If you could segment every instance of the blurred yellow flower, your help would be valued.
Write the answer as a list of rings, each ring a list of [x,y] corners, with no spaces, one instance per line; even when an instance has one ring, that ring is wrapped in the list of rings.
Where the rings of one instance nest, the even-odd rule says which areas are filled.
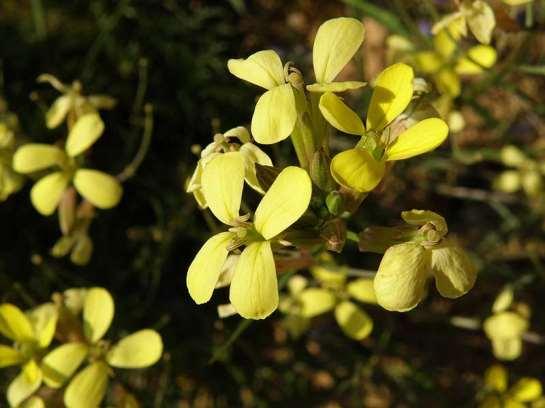
[[[486,395],[479,405],[480,408],[525,408],[523,407],[537,408],[542,407],[545,401],[542,395],[542,384],[538,379],[530,377],[522,377],[512,386],[508,388],[508,371],[501,365],[497,364],[492,366],[487,369],[484,375],[484,391]]]
[[[40,365],[40,358],[43,352],[50,344],[54,336],[58,317],[57,309],[53,303],[47,303],[29,311],[28,313],[24,313],[16,306],[8,303],[0,304],[0,333],[14,342],[13,346],[0,345],[0,368],[18,364],[22,367],[21,371],[9,385],[6,392],[7,399],[11,407],[17,407],[33,394],[41,385],[45,375]]]

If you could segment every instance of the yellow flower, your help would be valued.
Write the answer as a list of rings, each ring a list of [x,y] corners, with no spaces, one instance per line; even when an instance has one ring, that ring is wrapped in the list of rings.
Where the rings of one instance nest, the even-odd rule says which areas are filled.
[[[18,406],[35,392],[40,386],[44,377],[43,371],[40,367],[40,359],[43,352],[48,347],[52,340],[55,332],[58,316],[57,309],[53,303],[47,303],[36,308],[25,314],[17,307],[9,303],[5,303],[0,306],[0,333],[14,342],[13,346],[0,345],[0,367],[5,367],[13,365],[21,365],[22,370],[9,385],[6,394],[10,406],[14,407]]]
[[[459,11],[446,15],[432,27],[432,33],[436,34],[450,25],[456,24],[459,30],[462,35],[467,35],[467,26],[478,41],[484,44],[490,44],[492,33],[495,27],[495,18],[493,9],[483,0],[464,0],[459,7]]]
[[[229,231],[216,234],[207,241],[196,255],[188,270],[187,277],[187,285],[190,295],[196,303],[201,304],[209,301],[217,283],[230,250],[244,244],[245,248],[236,262],[230,286],[230,300],[237,312],[244,318],[261,319],[271,314],[278,307],[278,292],[276,271],[271,244],[272,240],[299,219],[309,206],[312,190],[312,184],[306,171],[297,167],[287,167],[280,173],[263,198],[255,211],[253,224],[247,222],[248,217],[241,217],[239,213],[245,173],[244,164],[240,157],[241,152],[230,152],[218,156],[209,162],[203,171],[202,178],[203,193],[211,211],[222,222],[233,227]]]
[[[62,94],[54,102],[46,114],[46,126],[51,129],[59,126],[66,118],[70,126],[76,121],[77,117],[89,113],[96,113],[100,109],[112,109],[117,102],[109,96],[100,94],[87,96],[81,95],[82,87],[80,82],[76,81],[71,85],[66,85],[50,74],[43,74],[38,77],[38,82],[46,82]]]
[[[507,286],[497,296],[492,307],[493,314],[484,321],[483,326],[484,332],[491,341],[493,352],[496,358],[503,360],[513,360],[519,357],[522,351],[523,334],[528,330],[529,324],[530,311],[526,304],[520,303],[513,303],[514,296],[512,287]]]
[[[250,142],[250,135],[246,128],[240,126],[229,130],[223,134],[218,134],[214,136],[214,141],[202,150],[199,161],[194,172],[187,185],[186,192],[192,193],[200,207],[205,210],[208,206],[202,191],[202,173],[208,162],[216,156],[227,152],[238,151],[242,153],[239,157],[244,162],[245,172],[245,180],[248,185],[255,190],[263,194],[265,194],[259,183],[257,178],[255,164],[272,166],[272,162],[269,156],[254,144]]]
[[[64,393],[64,403],[69,408],[98,407],[106,392],[110,367],[123,368],[142,368],[150,366],[156,363],[162,354],[163,347],[160,335],[154,330],[146,329],[138,331],[125,337],[112,346],[101,340],[109,328],[114,315],[114,302],[109,292],[102,288],[94,287],[84,292],[83,305],[83,341],[65,343],[49,352],[42,360],[41,365],[44,376],[44,382],[51,388],[60,388],[71,378],[86,358],[90,359],[90,364],[73,377]]]
[[[239,78],[261,87],[267,90],[259,99],[255,107],[251,123],[251,131],[257,142],[264,144],[272,144],[285,139],[291,134],[297,119],[297,111],[292,86],[287,82],[281,60],[277,53],[272,50],[257,51],[246,59],[229,59],[228,64],[228,69],[231,73]]]
[[[494,189],[508,193],[514,193],[522,189],[529,197],[535,197],[541,194],[543,190],[543,180],[544,168],[540,166],[537,162],[527,157],[520,149],[513,145],[507,145],[502,148],[500,154],[500,158],[503,164],[513,169],[501,172],[494,180],[493,185]]]
[[[420,226],[421,239],[394,245],[386,250],[380,264],[374,280],[374,287],[378,303],[387,310],[403,312],[413,309],[425,297],[428,279],[433,278],[440,295],[449,298],[457,298],[468,292],[475,283],[477,272],[475,267],[466,253],[452,241],[446,238],[447,226],[443,217],[430,211],[414,210],[402,212],[402,217],[408,224]]]
[[[543,406],[544,400],[542,396],[542,384],[538,379],[530,377],[521,377],[515,384],[508,388],[508,374],[506,368],[500,365],[493,365],[487,369],[484,375],[484,382],[486,395],[478,407],[483,408],[520,408],[529,407],[536,408]]]
[[[474,75],[482,73],[484,68],[490,68],[495,64],[497,57],[495,49],[487,45],[477,45],[472,47],[465,53],[459,54],[457,43],[463,34],[463,29],[460,25],[459,21],[452,21],[436,33],[433,38],[434,50],[417,52],[414,56],[415,64],[418,70],[426,74],[431,74],[436,84],[437,88],[441,93],[446,94],[453,98],[458,96],[461,92],[461,88],[459,75]]]
[[[354,148],[337,154],[331,162],[331,173],[335,180],[341,185],[361,193],[370,191],[376,187],[385,173],[385,162],[406,159],[433,150],[444,141],[448,133],[448,128],[445,122],[438,118],[428,118],[420,121],[403,131],[393,140],[389,126],[406,109],[413,96],[413,69],[406,64],[398,63],[387,68],[378,76],[368,109],[366,124],[338,97],[330,92],[324,93],[320,99],[320,110],[327,121],[338,130],[361,137],[361,141]]]
[[[306,279],[298,275],[292,277],[288,283],[289,295],[283,298],[281,310],[289,316],[296,316],[304,321],[333,310],[335,318],[341,329],[347,336],[355,340],[362,340],[370,334],[373,328],[373,319],[351,299],[365,303],[376,304],[372,279],[362,278],[356,279],[346,284],[346,276],[340,267],[331,268],[323,266],[312,267],[312,273],[323,287],[307,287]]]
[[[284,140],[292,133],[298,118],[303,113],[298,111],[294,90],[288,79],[289,65],[284,68],[277,53],[271,49],[257,52],[244,59],[229,59],[228,68],[231,73],[237,77],[267,90],[259,99],[255,107],[251,123],[251,131],[258,143],[265,144],[271,144]],[[308,86],[307,89],[312,92],[340,92],[346,90],[358,88],[366,84],[357,81],[333,82],[335,78],[353,56],[363,41],[365,31],[363,25],[356,19],[343,17],[329,20],[322,24],[317,33],[313,48],[313,63],[317,83]]]
[[[86,168],[80,168],[78,161],[80,155],[90,148],[102,135],[104,130],[104,125],[98,113],[89,113],[80,117],[70,131],[65,146],[64,151],[55,145],[41,144],[28,144],[21,147],[17,150],[13,158],[13,169],[20,173],[27,174],[48,169],[53,167],[57,169],[41,178],[35,183],[31,191],[31,200],[37,211],[44,215],[51,215],[56,209],[65,191],[71,182],[82,196],[96,207],[103,209],[111,208],[117,205],[122,196],[122,187],[114,177],[100,171]]]

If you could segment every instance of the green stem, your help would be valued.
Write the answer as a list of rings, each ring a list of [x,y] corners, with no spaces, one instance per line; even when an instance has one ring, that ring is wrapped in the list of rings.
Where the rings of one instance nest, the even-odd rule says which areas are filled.
[[[46,36],[46,23],[43,5],[41,0],[31,0],[31,6],[32,16],[38,39],[43,40]]]
[[[129,165],[128,164],[125,168],[117,177],[120,182],[123,182],[132,177],[136,172],[143,161],[149,149],[153,132],[153,108],[151,104],[147,104],[144,109],[146,114],[144,122],[144,130],[141,144],[135,156]]]
[[[295,97],[298,116],[291,138],[301,167],[308,169],[312,160],[317,145],[313,131],[312,126],[310,113],[304,91],[293,88],[294,95]]]
[[[215,351],[212,356],[208,363],[211,364],[224,358],[227,352],[235,341],[239,338],[242,333],[247,330],[250,325],[255,321],[253,320],[245,319],[240,322],[235,330],[231,335],[228,340]],[[284,273],[280,276],[278,280],[278,288],[279,290],[285,287],[289,279],[295,272],[295,270]]]

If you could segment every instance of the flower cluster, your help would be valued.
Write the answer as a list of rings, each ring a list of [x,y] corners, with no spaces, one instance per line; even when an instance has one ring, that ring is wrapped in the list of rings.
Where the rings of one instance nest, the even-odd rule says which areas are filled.
[[[103,338],[111,324],[114,314],[114,302],[110,293],[102,288],[94,287],[87,289],[70,289],[61,294],[53,294],[52,301],[24,312],[13,304],[5,303],[0,305],[0,333],[6,338],[12,341],[12,345],[0,345],[0,367],[19,365],[21,370],[8,387],[6,396],[10,407],[42,407],[49,406],[47,401],[56,399],[57,392],[62,392],[65,407],[98,407],[106,394],[109,378],[112,374],[114,368],[143,368],[155,364],[161,356],[163,347],[161,337],[156,331],[149,329],[140,330],[123,338],[114,344]],[[55,338],[60,343],[52,348]],[[77,372],[86,361],[86,367]]]
[[[436,111],[422,102],[425,81],[415,78],[413,68],[403,63],[396,63],[384,69],[373,82],[373,92],[363,120],[343,99],[342,92],[356,92],[367,84],[358,80],[338,81],[337,77],[359,49],[365,37],[364,25],[354,18],[335,18],[324,23],[318,28],[313,47],[314,84],[305,85],[303,74],[290,62],[283,66],[279,55],[273,50],[258,51],[247,58],[229,60],[228,69],[235,76],[266,90],[257,101],[251,122],[251,132],[240,126],[215,136],[212,143],[202,150],[194,172],[185,189],[194,196],[200,208],[209,210],[227,228],[206,240],[187,271],[187,286],[191,297],[198,304],[210,301],[215,288],[229,286],[230,309],[245,318],[260,319],[267,317],[280,305],[287,315],[302,322],[332,309],[341,328],[349,337],[360,340],[372,331],[372,319],[350,299],[378,304],[390,310],[406,311],[416,306],[424,296],[426,280],[434,276],[441,295],[452,298],[464,295],[475,283],[476,270],[466,253],[447,236],[446,222],[440,215],[426,211],[405,212],[403,217],[411,226],[410,237],[387,250],[374,280],[365,278],[345,283],[346,277],[334,288],[318,277],[318,266],[312,269],[317,287],[300,275],[289,279],[287,295],[280,302],[277,274],[289,260],[299,259],[298,269],[312,267],[302,254],[311,251],[310,259],[325,249],[341,253],[347,237],[347,220],[357,211],[366,195],[377,187],[396,162],[428,152],[438,147],[446,140],[449,128]],[[285,141],[289,136],[299,163],[285,167],[280,166],[255,144],[269,145]],[[352,148],[332,153],[334,130],[358,137]],[[264,196],[252,212],[255,194]],[[255,191],[251,194],[244,189],[245,184]],[[232,314],[223,308],[219,315]]]

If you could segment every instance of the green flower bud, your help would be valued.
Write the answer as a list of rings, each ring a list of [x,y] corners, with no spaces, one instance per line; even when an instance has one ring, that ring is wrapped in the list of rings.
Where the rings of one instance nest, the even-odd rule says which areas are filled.
[[[330,170],[330,161],[328,156],[322,148],[314,153],[310,166],[309,172],[312,180],[319,188],[325,191],[332,191],[335,187],[335,183],[331,175]]]
[[[331,214],[336,216],[341,214],[343,211],[344,204],[342,195],[337,191],[331,191],[327,196],[325,201],[327,206],[328,210]]]

